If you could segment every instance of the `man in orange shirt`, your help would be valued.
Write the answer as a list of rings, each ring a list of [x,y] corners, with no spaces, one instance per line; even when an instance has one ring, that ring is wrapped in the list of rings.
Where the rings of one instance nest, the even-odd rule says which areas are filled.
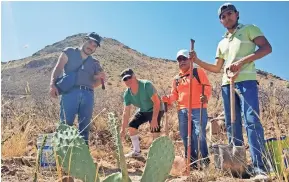
[[[206,141],[207,110],[207,106],[208,100],[211,95],[211,87],[206,74],[203,69],[199,68],[194,68],[193,73],[194,76],[192,85],[192,89],[191,106],[192,110],[191,119],[192,123],[191,154],[191,161],[193,164],[193,168],[197,168],[197,162],[195,162],[198,157],[198,138],[200,131],[200,117],[201,103],[203,100],[202,119],[202,127],[200,141],[200,148],[202,159],[202,167],[208,166],[209,162],[208,153],[208,149]],[[169,105],[176,101],[177,101],[179,126],[181,138],[182,138],[185,149],[185,156],[187,159],[187,148],[188,126],[188,117],[189,99],[190,71],[189,52],[186,50],[180,50],[177,54],[177,60],[179,64],[180,73],[174,78],[172,85],[172,89],[170,95],[162,97],[163,102],[167,102]],[[204,95],[202,95],[202,85],[204,85]]]

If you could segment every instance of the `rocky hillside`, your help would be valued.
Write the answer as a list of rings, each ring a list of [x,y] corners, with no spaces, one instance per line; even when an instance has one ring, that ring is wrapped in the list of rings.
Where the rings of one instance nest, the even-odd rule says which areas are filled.
[[[2,147],[2,156],[10,159],[3,162],[9,166],[2,166],[1,169],[4,174],[6,181],[26,181],[31,178],[34,165],[28,167],[19,163],[20,167],[14,169],[9,162],[11,157],[15,157],[30,156],[35,161],[36,152],[35,143],[38,134],[53,132],[58,121],[59,109],[59,100],[49,98],[48,93],[51,73],[62,50],[66,47],[72,47],[81,46],[84,34],[78,34],[67,37],[63,40],[47,46],[29,57],[19,60],[15,60],[5,63],[1,63],[2,85],[1,125]],[[161,95],[168,94],[173,76],[178,73],[178,65],[172,60],[150,57],[135,50],[111,38],[104,38],[101,48],[98,49],[94,55],[100,62],[106,73],[108,78],[106,82],[106,91],[99,88],[95,89],[95,107],[93,117],[98,116],[93,123],[92,132],[90,138],[91,152],[96,160],[106,161],[107,165],[115,165],[108,138],[109,136],[107,128],[107,117],[106,112],[114,111],[119,117],[122,111],[122,94],[125,88],[118,75],[124,69],[129,67],[133,69],[139,78],[148,79],[152,81]],[[276,135],[276,125],[281,129],[282,134],[289,134],[289,82],[269,73],[259,70],[258,69],[259,93],[261,113],[260,117],[265,128],[265,132],[266,138]],[[222,101],[220,93],[221,88],[220,83],[222,74],[207,73],[210,81],[213,87],[213,95],[209,102],[208,112],[211,118],[222,112]],[[175,108],[170,111],[168,116],[170,124],[170,137],[175,141],[180,140],[178,128],[176,112]],[[142,148],[148,148],[148,145],[144,144],[149,132],[141,132],[142,140]],[[52,175],[43,175],[44,181],[52,181],[57,178]],[[217,180],[218,174],[209,172],[210,174],[201,174]],[[132,169],[142,168],[144,164],[139,165],[135,167],[134,161]],[[126,144],[126,150],[129,151],[129,141]],[[142,128],[141,131],[148,130],[147,128]],[[180,142],[174,144],[182,146]]]
[[[171,60],[150,57],[135,50],[111,38],[104,38],[101,48],[98,49],[94,55],[100,62],[109,77],[106,84],[107,89],[104,91],[100,89],[96,89],[96,99],[98,99],[97,106],[102,107],[106,107],[110,103],[119,105],[121,101],[121,97],[124,87],[118,76],[120,71],[128,67],[132,68],[140,79],[141,78],[152,80],[161,94],[169,91],[172,77],[177,73],[178,69],[177,64]],[[72,47],[80,46],[82,43],[82,39],[85,34],[79,34],[67,37],[63,40],[47,46],[41,50],[35,53],[31,56],[20,60],[16,60],[1,64],[2,78],[1,82],[2,86],[2,90],[1,92],[4,99],[16,99],[25,100],[46,101],[50,100],[48,96],[49,83],[52,70],[61,52],[64,48],[69,46]],[[287,91],[288,83],[289,82],[269,73],[258,70],[258,77],[260,84],[261,96],[263,90],[265,92],[274,88]],[[220,86],[221,74],[208,73],[210,81],[214,88],[213,97],[211,101],[213,108],[212,112],[219,112],[221,109],[220,102],[216,102],[220,96]],[[269,84],[273,82],[273,86]]]

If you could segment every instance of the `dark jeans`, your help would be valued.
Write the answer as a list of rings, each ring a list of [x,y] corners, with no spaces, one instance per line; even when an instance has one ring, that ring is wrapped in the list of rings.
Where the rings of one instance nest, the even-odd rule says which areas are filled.
[[[200,124],[200,108],[196,109],[192,109],[191,118],[192,125],[191,146],[191,161],[193,162],[198,158],[197,154],[198,150],[198,137],[200,133],[199,122]],[[187,150],[188,130],[188,109],[180,109],[178,112],[179,127],[180,133],[185,149],[185,156],[187,159]],[[201,131],[202,135],[200,138],[201,142],[200,141],[200,146],[201,154],[202,158],[206,158],[208,155],[208,149],[206,141],[206,135],[207,115],[207,109],[203,107],[202,114],[202,127]]]
[[[236,110],[235,111],[236,117],[234,129],[235,136],[233,141],[235,145],[239,146],[243,145],[242,122],[242,116],[243,114],[244,124],[247,133],[251,156],[255,171],[256,172],[266,172],[265,166],[262,159],[262,155],[265,149],[264,132],[261,122],[256,114],[260,115],[259,114],[259,109],[258,92],[257,81],[242,81],[244,82],[235,83],[235,87],[241,94],[241,98],[236,94],[235,106]],[[230,143],[232,138],[231,133],[231,121],[230,116],[231,118],[230,107],[230,85],[222,86],[222,93],[225,116],[226,127],[227,135],[229,139]]]

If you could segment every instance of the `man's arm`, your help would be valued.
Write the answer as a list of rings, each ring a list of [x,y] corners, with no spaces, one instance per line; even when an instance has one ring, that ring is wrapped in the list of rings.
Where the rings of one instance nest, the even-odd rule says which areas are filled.
[[[155,93],[151,98],[151,99],[153,102],[153,112],[152,121],[157,120],[160,109],[160,100],[157,93]]]
[[[220,73],[221,70],[225,61],[223,60],[225,59],[220,58],[216,58],[215,63],[216,64],[210,64],[203,61],[199,59],[194,51],[191,54],[191,56],[194,62],[204,69],[209,71],[212,72],[216,73]]]
[[[260,59],[269,54],[272,52],[272,48],[270,44],[264,35],[258,27],[254,25],[250,25],[252,26],[249,26],[247,33],[249,40],[253,41],[258,47],[258,50],[251,54],[230,65],[230,71],[235,72],[239,71],[244,64],[253,62],[254,61]]]
[[[99,74],[94,75],[94,82],[93,87],[95,88],[101,85],[102,83],[101,84],[101,79],[105,80],[106,77],[104,72],[102,71],[98,73]]]
[[[128,106],[124,105],[123,113],[122,118],[122,126],[121,130],[124,132],[128,125],[129,118],[130,116],[130,111],[131,107],[129,104]]]
[[[253,42],[260,48],[252,54],[249,55],[230,65],[229,69],[231,70],[229,71],[235,72],[239,71],[242,67],[244,65],[248,63],[250,63],[256,60],[260,59],[265,56],[271,53],[272,52],[272,48],[270,44],[264,36],[259,36],[255,38],[254,37]]]
[[[98,60],[94,59],[94,64],[95,68],[93,69],[95,69],[93,78],[94,80],[94,82],[93,87],[95,88],[101,85],[102,83],[101,84],[101,79],[105,80],[106,78],[105,72],[104,71],[100,64],[100,62]]]
[[[169,105],[170,105],[178,99],[178,95],[177,90],[176,82],[175,78],[172,82],[172,86],[171,93],[168,95],[163,96],[162,99],[163,102],[167,102],[168,104]]]
[[[67,55],[63,52],[62,52],[58,59],[58,60],[55,67],[54,68],[52,72],[51,78],[50,85],[54,85],[56,80],[60,75],[62,72],[65,65],[68,61],[68,59]]]
[[[50,84],[50,88],[49,93],[52,98],[57,98],[58,94],[59,96],[58,90],[55,85],[55,82],[58,77],[59,77],[62,72],[65,65],[68,61],[68,59],[67,55],[63,52],[62,52],[58,59],[57,63],[52,72]]]
[[[271,53],[272,52],[272,48],[270,44],[266,38],[265,36],[259,36],[255,38],[254,37],[253,42],[258,46],[258,50],[254,52],[254,53],[247,56],[242,59],[242,63],[243,65],[247,63],[249,63],[262,58],[267,55]]]

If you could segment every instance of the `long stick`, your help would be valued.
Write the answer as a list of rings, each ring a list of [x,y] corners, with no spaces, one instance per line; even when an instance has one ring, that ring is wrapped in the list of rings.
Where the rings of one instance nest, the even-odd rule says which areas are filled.
[[[203,111],[204,103],[202,99],[201,103],[200,116],[199,129],[198,144],[198,150],[197,154],[199,155],[197,155],[199,163],[198,161],[198,168],[200,171],[201,166],[201,162],[200,158],[202,158],[200,150],[201,146],[200,148],[201,143],[202,131],[202,121]],[[204,95],[204,87],[207,85],[202,84],[202,98]]]
[[[166,101],[164,104],[165,109],[164,107],[165,111],[165,133],[167,137],[169,135],[168,130],[168,112],[167,114],[168,109],[167,106],[168,108],[167,103]]]
[[[194,62],[190,61],[190,78],[189,95],[189,100],[188,117],[188,134],[187,151],[187,175],[190,175],[190,171],[191,155],[191,144],[192,126],[192,115],[191,117],[192,112],[190,111],[192,111],[191,107],[192,103],[191,104],[192,96],[192,91],[193,73],[192,74],[193,67],[193,63]],[[192,51],[194,50],[194,46],[195,40],[191,39],[191,46],[190,50]]]

